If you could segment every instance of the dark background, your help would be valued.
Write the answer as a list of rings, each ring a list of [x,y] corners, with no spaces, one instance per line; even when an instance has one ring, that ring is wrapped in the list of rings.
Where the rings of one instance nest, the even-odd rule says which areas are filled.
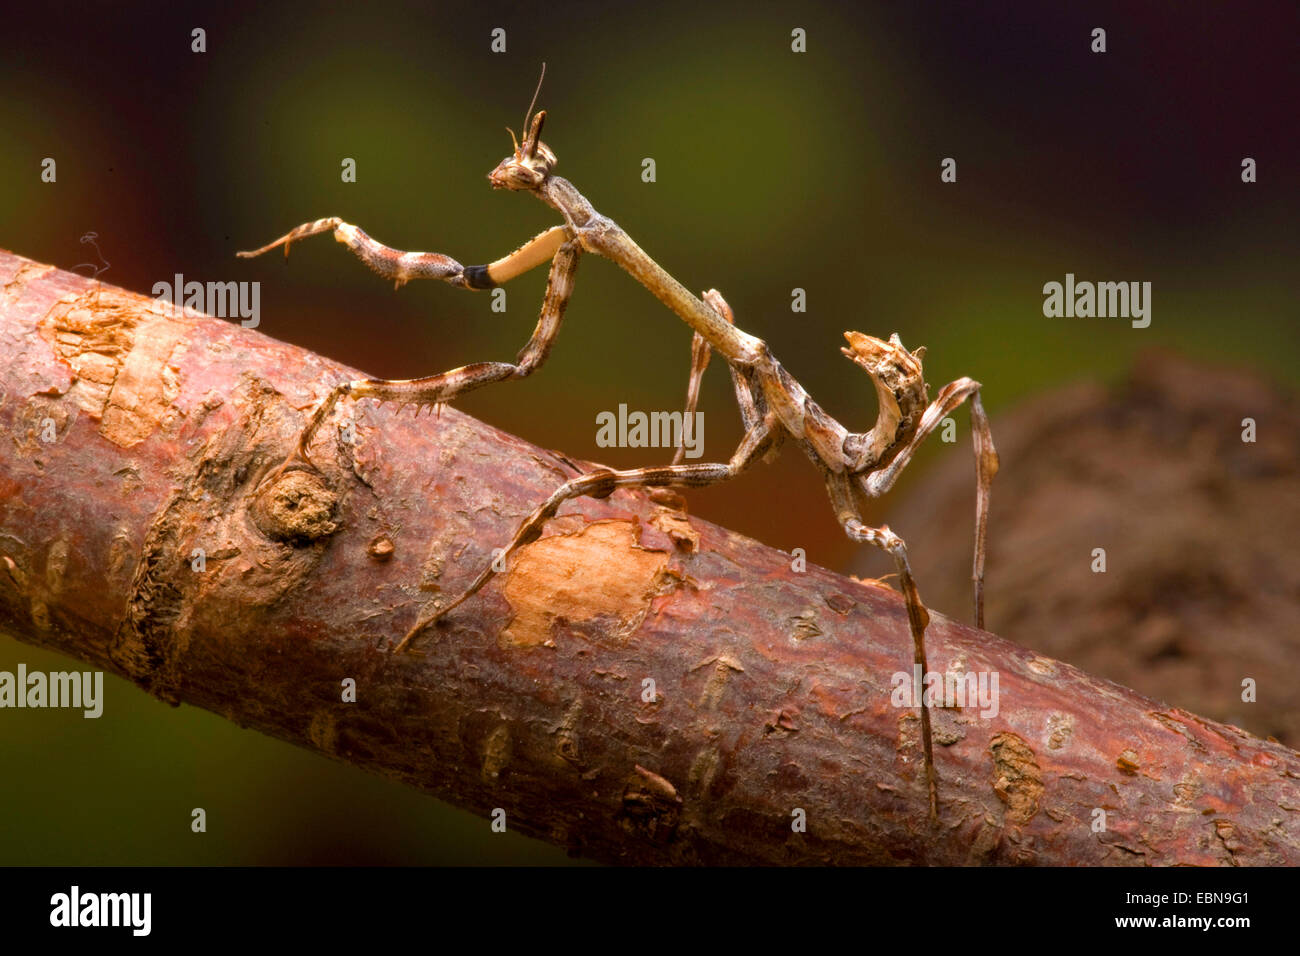
[[[720,288],[743,327],[767,340],[785,365],[831,413],[856,430],[875,420],[871,383],[837,352],[845,328],[926,345],[931,388],[964,374],[982,380],[996,435],[997,413],[1079,378],[1113,382],[1148,345],[1253,368],[1288,387],[1297,385],[1296,5],[1292,3],[954,4],[366,4],[341,6],[43,4],[5,12],[0,62],[0,246],[66,268],[95,258],[78,238],[93,229],[110,267],[102,279],[143,293],[180,271],[188,280],[261,281],[262,331],[387,377],[417,377],[478,360],[511,358],[530,334],[545,283],[543,270],[510,284],[507,313],[491,313],[489,297],[418,282],[395,292],[325,236],[253,262],[234,258],[308,220],[337,214],[397,248],[445,252],[467,263],[491,261],[557,219],[531,197],[492,192],[483,177],[508,151],[545,60],[546,140],[560,158],[559,170],[691,289]],[[104,718],[87,722],[77,712],[0,710],[0,864],[560,862],[561,850],[489,830],[487,821],[187,707],[174,711],[110,676]],[[690,331],[614,265],[586,256],[558,347],[539,375],[467,396],[463,410],[541,445],[626,468],[668,459],[662,450],[597,448],[595,415],[602,410],[679,408],[686,381]],[[729,486],[689,494],[691,511],[825,566],[849,568],[855,551],[836,526],[815,471],[791,448],[778,461]],[[1091,281],[1151,281],[1152,326],[1138,330],[1122,319],[1045,319],[1042,286],[1069,273]],[[703,394],[707,459],[728,456],[740,432],[727,374],[715,361]],[[67,660],[0,637],[0,668],[65,669]],[[937,455],[969,455],[962,411],[959,448],[932,442],[898,486],[900,496]],[[189,833],[189,810],[207,808],[208,834]],[[939,182],[942,158],[958,160],[957,184]],[[1090,53],[1091,29],[1106,28],[1108,53]],[[790,312],[791,288],[807,289],[808,312]],[[58,183],[40,182],[42,158],[57,159]],[[506,28],[508,53],[488,51],[495,26]],[[207,29],[207,53],[190,52],[192,28]],[[357,160],[358,182],[340,182],[342,158]],[[807,53],[790,52],[792,28],[807,30]],[[1258,183],[1240,181],[1245,156],[1258,161]],[[642,158],[656,159],[657,183],[640,181]],[[888,521],[890,498],[867,516]],[[970,549],[965,523],[951,547]]]

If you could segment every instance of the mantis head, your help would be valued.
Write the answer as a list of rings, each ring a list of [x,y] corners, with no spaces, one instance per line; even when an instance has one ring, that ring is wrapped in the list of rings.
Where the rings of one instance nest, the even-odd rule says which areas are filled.
[[[514,153],[502,160],[488,176],[493,188],[505,188],[515,190],[534,190],[548,177],[558,161],[553,151],[545,144],[540,141],[540,132],[546,116],[545,111],[538,111],[534,117],[522,145],[516,141]],[[515,136],[511,130],[512,142]]]
[[[886,464],[913,436],[928,403],[927,388],[923,376],[922,363],[925,347],[908,352],[895,332],[887,341],[857,332],[845,332],[848,347],[841,349],[842,353],[866,371],[873,380],[879,401],[879,416],[872,431],[863,436],[866,447],[861,451],[873,467]]]
[[[543,63],[541,77],[525,117],[523,128],[527,132],[522,145],[517,141],[513,130],[509,131],[515,148],[513,154],[503,159],[488,176],[493,187],[517,190],[532,190],[541,185],[551,173],[558,161],[552,150],[540,141],[540,134],[546,115],[545,111],[532,112],[546,70]]]

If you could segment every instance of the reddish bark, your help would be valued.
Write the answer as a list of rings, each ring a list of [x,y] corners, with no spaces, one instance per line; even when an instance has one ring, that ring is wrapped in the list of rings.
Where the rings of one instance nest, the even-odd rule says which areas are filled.
[[[299,473],[257,497],[253,489],[286,452],[322,388],[360,373],[225,321],[168,311],[150,300],[0,252],[0,338],[6,352],[0,422],[9,438],[0,457],[0,625],[15,636],[127,676],[160,698],[201,706],[252,728],[401,780],[485,815],[503,807],[509,826],[604,860],[631,863],[1181,863],[1292,864],[1300,862],[1300,754],[1141,696],[935,614],[927,636],[932,669],[999,673],[1000,713],[987,719],[973,707],[935,710],[942,825],[928,824],[915,710],[891,705],[891,676],[912,660],[905,610],[894,591],[815,568],[796,573],[788,556],[634,492],[574,503],[499,578],[420,642],[422,657],[389,653],[427,600],[467,583],[535,504],[575,470],[571,462],[449,410],[419,419],[366,401],[354,406],[355,442],[318,442],[319,478]],[[356,679],[357,703],[341,702],[341,681]],[[1107,830],[1094,833],[1095,809],[1105,809]],[[206,571],[191,569],[196,548],[205,552]],[[807,832],[791,828],[802,810]]]

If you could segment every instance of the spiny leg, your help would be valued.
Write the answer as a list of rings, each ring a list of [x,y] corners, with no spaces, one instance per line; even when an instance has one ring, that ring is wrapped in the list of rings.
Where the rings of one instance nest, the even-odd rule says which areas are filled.
[[[703,375],[709,363],[712,351],[708,343],[699,332],[694,332],[692,343],[692,358],[683,423],[683,432],[693,423]],[[729,366],[735,392],[740,408],[743,423],[746,430],[752,429],[760,417],[756,409],[753,397],[737,369],[733,366]],[[718,291],[711,289],[703,293],[703,300],[734,327],[734,313]],[[685,443],[676,450],[672,465],[680,464],[685,452]]]
[[[871,528],[861,521],[847,476],[842,473],[829,473],[827,477],[827,486],[837,517],[848,536],[855,541],[875,545],[894,558],[908,614],[910,629],[914,644],[914,663],[920,667],[922,676],[928,673],[924,636],[930,618],[921,600],[910,568],[905,542],[886,526]],[[928,707],[922,694],[919,701],[922,743],[929,802],[929,812],[932,822],[938,823],[938,787],[933,755],[931,724]]]
[[[299,438],[295,452],[272,476],[272,481],[292,465],[301,464],[312,467],[308,451],[318,431],[329,418],[339,399],[345,395],[421,405],[440,405],[482,386],[505,379],[526,377],[544,362],[558,333],[572,290],[581,248],[576,242],[566,242],[555,252],[539,319],[531,338],[517,356],[516,363],[490,362],[475,363],[436,375],[409,380],[366,379],[342,384],[332,389],[317,408]]]
[[[703,374],[708,365],[711,355],[711,348],[697,331],[693,336],[691,365],[682,424],[682,442],[675,452],[671,464],[676,465],[681,464],[686,448],[686,436],[694,426],[694,418],[698,402],[699,392]]]
[[[987,545],[987,530],[991,483],[998,470],[999,463],[988,420],[980,399],[980,384],[968,378],[961,378],[945,386],[924,413],[912,438],[887,467],[873,473],[859,476],[859,485],[868,496],[876,497],[885,493],[891,488],[920,445],[944,418],[970,397],[972,434],[976,465],[977,489],[974,556],[972,570],[975,625],[984,628],[983,599],[984,568]]]
[[[977,389],[971,400],[971,416],[974,451],[976,459],[977,494],[974,555],[972,568],[975,624],[979,629],[984,629],[984,604],[983,597],[988,519],[990,503],[991,483],[999,468],[999,459],[993,443],[990,426]]]
[[[719,483],[739,475],[758,458],[770,451],[784,434],[776,429],[776,418],[769,415],[748,431],[728,463],[670,465],[624,471],[600,470],[579,476],[563,484],[523,522],[499,556],[502,562],[519,548],[538,539],[547,521],[553,518],[564,502],[577,497],[605,498],[619,487],[697,487]],[[493,562],[488,564],[468,588],[447,605],[422,612],[415,624],[395,649],[395,653],[401,653],[422,631],[478,592],[496,573]]]
[[[413,279],[440,279],[462,288],[478,290],[491,288],[551,259],[566,238],[565,228],[560,226],[546,230],[508,255],[490,264],[464,266],[453,258],[437,253],[407,252],[389,247],[371,238],[363,230],[336,217],[330,217],[301,225],[278,239],[256,250],[236,253],[240,257],[251,259],[283,245],[286,258],[292,243],[297,240],[332,231],[337,241],[348,246],[361,261],[380,276],[393,279],[397,288]]]

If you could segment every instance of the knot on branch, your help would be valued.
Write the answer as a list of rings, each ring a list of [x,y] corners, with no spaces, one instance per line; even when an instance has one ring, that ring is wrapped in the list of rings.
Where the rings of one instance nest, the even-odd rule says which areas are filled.
[[[260,531],[271,539],[297,545],[310,543],[333,534],[340,526],[333,518],[338,498],[316,474],[296,469],[282,474],[254,498],[251,507],[253,521]]]

